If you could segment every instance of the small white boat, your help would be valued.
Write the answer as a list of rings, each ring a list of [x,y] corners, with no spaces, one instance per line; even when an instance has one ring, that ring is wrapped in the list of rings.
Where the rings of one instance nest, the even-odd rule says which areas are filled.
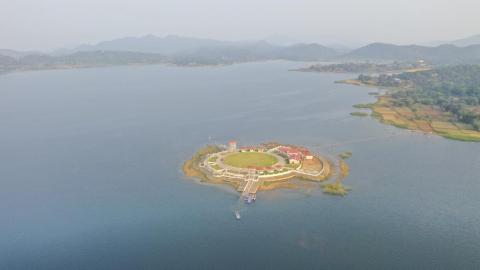
[[[240,214],[238,210],[235,211],[235,216],[237,220],[240,220],[241,218]]]

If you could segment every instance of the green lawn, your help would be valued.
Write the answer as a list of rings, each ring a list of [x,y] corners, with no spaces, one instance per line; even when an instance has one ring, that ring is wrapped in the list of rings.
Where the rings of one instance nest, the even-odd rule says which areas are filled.
[[[217,156],[213,156],[209,158],[208,161],[209,162],[215,162],[216,161],[218,157]]]
[[[273,165],[278,162],[277,158],[274,156],[269,154],[256,152],[244,152],[240,153],[235,153],[228,155],[224,158],[224,163],[231,166],[236,167],[244,168],[253,167],[268,167]]]

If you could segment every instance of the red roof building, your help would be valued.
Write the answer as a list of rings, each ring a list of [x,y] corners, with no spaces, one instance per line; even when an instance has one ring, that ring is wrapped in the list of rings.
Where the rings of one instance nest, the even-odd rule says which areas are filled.
[[[280,146],[277,150],[283,153],[287,156],[290,161],[299,161],[303,160],[304,156],[304,153],[309,153],[308,150],[304,149],[300,149],[292,147],[282,146]]]

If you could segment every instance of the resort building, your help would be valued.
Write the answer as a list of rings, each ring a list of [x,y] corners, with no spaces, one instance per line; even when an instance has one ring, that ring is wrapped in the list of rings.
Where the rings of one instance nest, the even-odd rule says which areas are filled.
[[[305,159],[308,160],[312,160],[313,156],[310,151],[304,148],[300,148],[288,146],[281,146],[276,149],[279,153],[287,158],[290,164],[298,164]]]

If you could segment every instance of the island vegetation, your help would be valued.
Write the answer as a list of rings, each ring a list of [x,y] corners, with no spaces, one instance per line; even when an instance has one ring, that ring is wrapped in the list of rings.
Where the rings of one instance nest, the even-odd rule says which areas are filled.
[[[399,74],[383,74],[375,76],[360,74],[354,83],[357,84],[388,88],[388,93],[379,96],[377,102],[370,104],[358,104],[353,106],[357,108],[368,108],[373,111],[372,115],[385,123],[398,127],[438,134],[446,138],[464,141],[480,141],[480,66],[476,65],[442,66],[434,69],[415,72],[406,72]]]
[[[215,153],[221,150],[218,145],[208,145],[200,149],[193,155],[191,159],[185,161],[182,167],[184,174],[189,177],[193,177],[198,178],[202,181],[207,181],[209,180],[206,175],[205,173],[197,169],[199,168],[195,165],[197,164],[205,157],[209,154]]]
[[[343,196],[347,195],[349,191],[351,188],[344,185],[340,182],[337,182],[333,183],[321,184],[322,190],[323,192],[330,195]]]
[[[354,104],[353,107],[359,109],[371,109],[372,105],[373,104]]]
[[[350,115],[354,116],[365,117],[369,115],[368,113],[364,112],[351,112]]]
[[[340,196],[344,196],[348,194],[348,193],[351,189],[351,187],[346,186],[342,183],[345,178],[348,177],[349,173],[349,168],[346,162],[343,159],[339,161],[339,174],[337,179],[334,183],[330,183],[322,184],[321,187],[323,192],[330,195]],[[350,155],[348,156],[351,156],[351,152]]]
[[[345,151],[347,152],[343,152],[339,154],[339,156],[340,158],[346,160],[344,159],[348,159],[352,156],[352,152]]]

